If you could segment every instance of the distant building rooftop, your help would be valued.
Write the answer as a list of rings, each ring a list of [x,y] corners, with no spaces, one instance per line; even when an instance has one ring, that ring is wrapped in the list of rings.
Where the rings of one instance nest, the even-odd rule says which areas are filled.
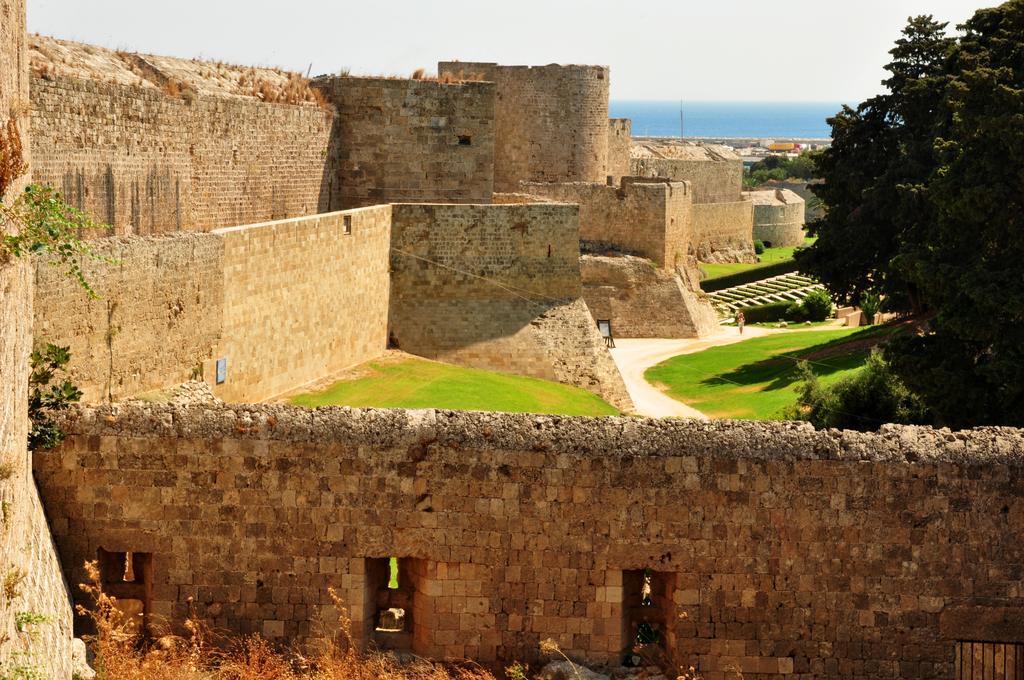
[[[675,143],[660,141],[658,143],[634,141],[631,148],[631,156],[635,158],[655,158],[698,161],[723,162],[740,160],[740,156],[728,147],[720,145],[708,144],[695,144],[691,142],[681,142]]]

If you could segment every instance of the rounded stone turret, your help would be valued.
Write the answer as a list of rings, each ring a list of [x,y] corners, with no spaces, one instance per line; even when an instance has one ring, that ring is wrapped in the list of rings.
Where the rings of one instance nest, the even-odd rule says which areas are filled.
[[[494,189],[499,192],[516,192],[520,181],[545,182],[602,182],[606,180],[608,164],[608,125],[609,69],[603,66],[568,65],[528,66],[505,66],[489,63],[443,62],[438,65],[439,77],[492,81],[496,84]]]

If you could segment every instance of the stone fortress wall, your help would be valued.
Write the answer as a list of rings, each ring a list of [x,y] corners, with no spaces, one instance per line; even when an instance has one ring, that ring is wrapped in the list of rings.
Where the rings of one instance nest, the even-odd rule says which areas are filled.
[[[495,83],[495,121],[494,190],[500,192],[516,192],[520,182],[605,182],[608,175],[609,141],[608,105],[609,91],[609,68],[601,66],[559,65],[537,66],[504,66],[492,63],[442,62],[437,65],[440,77],[477,79]]]
[[[753,204],[753,238],[775,247],[801,246],[804,242],[805,208],[805,200],[793,191],[779,188],[770,190],[749,192],[745,194]]]
[[[575,418],[434,411],[380,411],[207,405],[140,405],[81,409],[70,421],[71,436],[59,450],[35,457],[35,469],[69,578],[80,581],[82,563],[103,551],[131,554],[152,564],[148,612],[181,623],[191,602],[216,628],[308,643],[330,633],[335,614],[326,588],[338,587],[366,641],[386,635],[375,631],[376,594],[388,586],[381,562],[397,556],[415,630],[401,642],[418,655],[473,658],[490,665],[513,660],[536,661],[539,641],[551,637],[572,657],[592,661],[621,658],[642,619],[651,623],[682,666],[693,665],[707,680],[723,680],[738,671],[751,680],[785,677],[953,678],[959,640],[1024,642],[1019,575],[1024,553],[1019,534],[1024,515],[1021,431],[999,427],[957,433],[888,425],[878,434],[814,430],[808,424]],[[643,573],[651,569],[652,607],[639,608]]]
[[[754,261],[752,229],[753,223],[752,209],[742,191],[743,166],[741,158],[726,147],[715,145],[698,145],[683,143],[645,143],[633,143],[631,150],[631,174],[649,177],[663,177],[691,183],[693,198],[693,231],[690,253],[699,260],[709,262],[736,261]]]
[[[424,357],[486,369],[518,373],[571,384],[593,391],[620,409],[632,409],[624,384],[580,295],[579,210],[575,205],[553,204],[474,206],[393,205],[391,265],[391,300],[389,320],[391,339],[401,349]]]
[[[585,245],[584,250],[613,248],[629,254],[648,258],[660,268],[672,269],[680,258],[685,258],[687,252],[691,206],[690,187],[685,183],[665,180],[625,177],[618,187],[600,183],[522,183],[519,190],[527,195],[554,201],[579,205],[579,238]]]
[[[630,153],[632,142],[632,123],[630,119],[609,119],[609,129],[607,175],[608,183],[613,184],[620,183],[621,179],[632,174],[630,163]]]
[[[35,181],[57,187],[69,202],[89,213],[96,220],[113,226],[114,234],[154,234],[172,231],[207,231],[214,228],[316,213],[327,207],[322,190],[333,118],[330,112],[308,101],[299,105],[263,102],[254,97],[232,96],[217,90],[207,92],[185,89],[173,95],[126,69],[131,56],[100,48],[33,36],[31,91]],[[149,72],[151,78],[166,77],[167,67]],[[71,71],[69,64],[99,64]]]
[[[395,204],[216,230],[210,233],[96,239],[91,243],[103,260],[86,261],[84,273],[100,297],[92,298],[59,269],[42,260],[36,264],[35,326],[38,337],[71,347],[70,373],[89,402],[120,399],[173,386],[199,376],[212,384],[216,395],[230,401],[263,401],[382,355],[388,342],[389,313],[392,334],[407,352],[451,362],[557,380],[591,390],[623,409],[632,408],[624,386],[580,295],[577,207],[565,205],[407,205]],[[217,384],[217,359],[226,360],[226,381]]]
[[[47,677],[70,678],[72,671],[72,611],[69,593],[32,472],[30,455],[26,448],[29,424],[27,414],[29,357],[32,346],[32,283],[30,262],[0,255],[0,576],[6,585],[0,597],[0,677]],[[20,145],[22,162],[32,163],[29,118],[29,75],[25,28],[25,0],[0,0],[0,150],[5,156]],[[30,178],[30,165],[21,176],[0,180],[0,198],[5,204],[15,200]],[[20,612],[48,616],[48,623],[19,630],[15,619]],[[0,223],[0,231],[7,232],[13,225]]]
[[[485,82],[443,82],[416,79],[372,78],[340,76],[319,78],[314,83],[337,112],[332,136],[326,192],[330,196],[328,210],[403,202],[489,203],[493,192],[495,159],[495,84]]]

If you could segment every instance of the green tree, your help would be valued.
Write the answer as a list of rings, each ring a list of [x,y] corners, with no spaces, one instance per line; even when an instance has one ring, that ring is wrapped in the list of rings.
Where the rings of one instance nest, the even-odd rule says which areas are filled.
[[[29,381],[29,410],[30,430],[28,444],[30,450],[41,450],[53,448],[65,438],[55,419],[56,414],[69,408],[80,400],[82,393],[67,377],[58,378],[58,372],[63,373],[71,357],[68,347],[47,344],[40,349],[33,351],[30,358],[31,370]]]
[[[809,225],[810,235],[819,237],[813,246],[795,255],[803,271],[821,280],[838,301],[854,304],[865,290],[887,295],[898,307],[920,309],[920,297],[895,260],[907,242],[916,240],[934,216],[923,190],[935,167],[933,140],[945,115],[939,109],[945,78],[943,63],[954,41],[945,34],[946,25],[928,16],[911,18],[891,53],[892,61],[885,67],[891,76],[883,82],[890,91],[861,103],[856,109],[845,107],[831,119],[833,145],[815,157],[816,175],[825,181],[811,187],[827,209],[823,218]]]
[[[926,333],[895,343],[890,353],[894,368],[910,387],[925,396],[943,423],[955,426],[990,424],[1024,425],[1024,46],[1024,0],[1014,0],[995,8],[980,10],[963,26],[964,34],[947,59],[949,81],[943,96],[948,122],[934,137],[938,157],[928,190],[934,216],[926,236],[910,243],[898,260],[935,314]]]
[[[920,333],[896,338],[885,351],[894,374],[924,401],[938,423],[958,427],[987,424],[1024,425],[1024,68],[1024,0],[1011,0],[998,7],[979,11],[963,26],[960,38],[946,36],[945,25],[923,16],[911,20],[892,52],[886,93],[832,118],[834,144],[816,162],[823,184],[813,187],[828,211],[810,230],[819,237],[814,246],[796,255],[802,270],[819,278],[839,300],[854,301],[866,294],[884,296],[886,309],[923,312],[927,323]]]

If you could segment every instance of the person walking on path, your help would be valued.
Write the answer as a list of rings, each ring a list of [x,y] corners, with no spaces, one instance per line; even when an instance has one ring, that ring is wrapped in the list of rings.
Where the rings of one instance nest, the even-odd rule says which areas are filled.
[[[739,330],[739,334],[742,335],[743,333],[745,322],[745,316],[743,312],[739,311],[736,317],[737,322]]]

